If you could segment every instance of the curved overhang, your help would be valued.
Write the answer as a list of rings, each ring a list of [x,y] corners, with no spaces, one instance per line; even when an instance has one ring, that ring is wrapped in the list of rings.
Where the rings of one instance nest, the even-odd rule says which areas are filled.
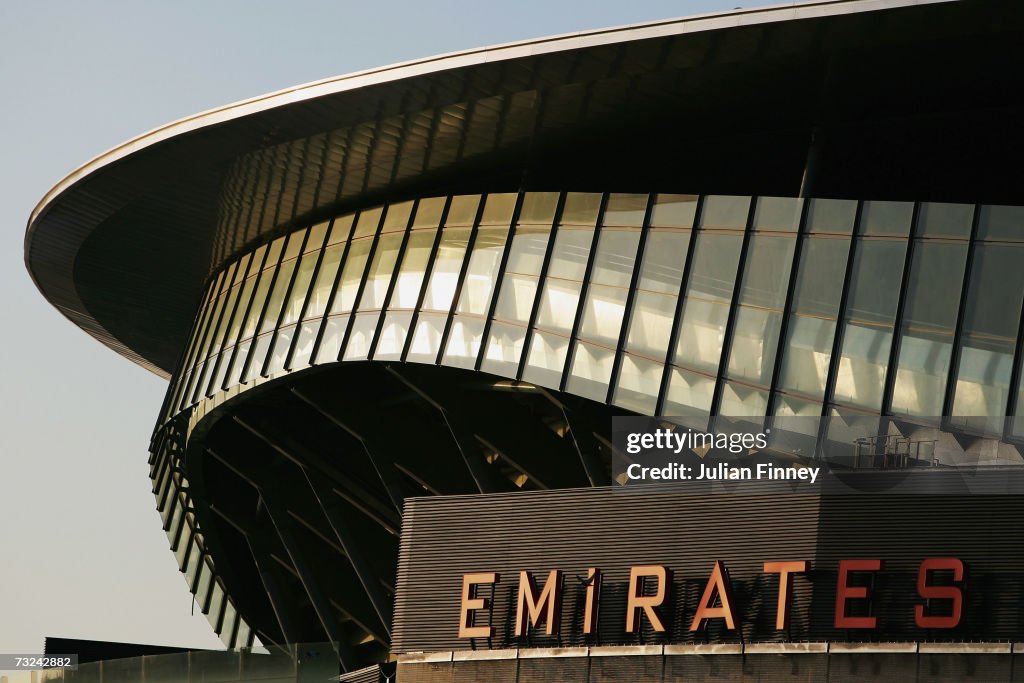
[[[1020,170],[983,185],[976,170],[963,168],[980,142],[987,160],[1022,110],[1022,94],[1010,84],[992,95],[993,82],[1020,63],[1019,41],[992,38],[1022,31],[1021,8],[993,2],[990,7],[939,0],[848,0],[789,4],[546,38],[449,54],[311,83],[208,111],[155,129],[93,159],[67,176],[43,197],[29,219],[25,240],[26,267],[43,295],[69,319],[106,345],[159,375],[172,373],[196,311],[199,294],[210,273],[242,250],[302,223],[379,200],[437,190],[484,191],[544,186],[569,176],[583,189],[596,184],[652,190],[667,184],[693,192],[795,194],[804,189],[812,164],[821,176],[815,194],[1019,203]],[[922,175],[888,159],[884,171],[858,181],[836,169],[877,161],[870,146],[851,162],[841,132],[867,121],[882,144],[899,139],[900,153],[933,170]],[[864,98],[865,83],[885,102],[884,116],[874,116]],[[965,117],[975,132],[962,140],[950,132],[950,118]],[[919,158],[938,139],[946,143],[946,162]],[[963,98],[948,102],[949,88],[959,88]],[[919,140],[907,133],[911,125],[926,132]]]

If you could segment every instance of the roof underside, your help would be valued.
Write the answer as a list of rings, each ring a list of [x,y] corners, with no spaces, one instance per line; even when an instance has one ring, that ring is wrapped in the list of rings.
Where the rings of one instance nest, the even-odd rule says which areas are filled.
[[[889,2],[858,0],[751,10],[479,50],[325,81],[198,115],[147,134],[94,160],[57,185],[34,212],[25,237],[26,265],[44,296],[76,324],[121,354],[160,374],[172,373],[194,316],[201,289],[210,273],[240,251],[300,224],[383,199],[439,193],[526,189],[704,192],[1023,203],[1024,93],[1018,86],[1024,63],[1024,8],[1018,3]]]

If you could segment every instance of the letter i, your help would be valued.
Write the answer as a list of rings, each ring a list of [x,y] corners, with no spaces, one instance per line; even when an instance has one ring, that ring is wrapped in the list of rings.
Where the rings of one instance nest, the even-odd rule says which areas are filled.
[[[600,595],[601,573],[599,569],[595,568],[589,568],[586,586],[585,605],[583,629],[583,634],[591,634],[596,630],[598,613],[598,603]]]

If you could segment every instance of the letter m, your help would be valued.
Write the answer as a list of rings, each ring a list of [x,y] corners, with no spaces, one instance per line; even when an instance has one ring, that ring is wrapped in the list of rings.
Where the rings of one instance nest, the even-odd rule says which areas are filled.
[[[529,572],[525,571],[520,572],[515,629],[515,636],[522,636],[528,631],[528,622],[536,627],[544,620],[546,627],[546,634],[551,635],[557,631],[558,627],[560,594],[561,590],[561,572],[553,569],[549,574],[543,589],[538,597],[536,587],[533,579]]]

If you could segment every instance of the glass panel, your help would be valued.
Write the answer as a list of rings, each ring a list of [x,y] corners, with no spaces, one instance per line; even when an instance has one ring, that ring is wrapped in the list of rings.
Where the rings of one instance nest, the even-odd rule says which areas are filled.
[[[301,314],[303,305],[309,292],[310,285],[318,259],[318,253],[310,253],[302,256],[289,297],[283,308],[283,315],[280,326],[289,325],[296,322]]]
[[[473,226],[479,205],[480,199],[480,195],[461,195],[452,197],[451,202],[446,220],[446,226]]]
[[[705,197],[704,204],[702,208],[700,222],[701,228],[706,230],[727,229],[743,231],[746,227],[751,198],[747,196],[734,196],[710,195]]]
[[[395,232],[405,232],[408,226],[414,204],[413,200],[399,203],[384,207],[386,212],[382,229],[382,233]]]
[[[729,377],[745,379],[766,386],[770,384],[779,340],[782,316],[795,246],[795,236],[772,234],[754,234],[750,240],[738,302],[730,356],[726,371]]]
[[[281,328],[275,335],[274,344],[267,363],[267,369],[265,374],[269,376],[281,371],[284,367],[285,363],[296,328],[294,324],[290,326]]]
[[[516,202],[518,197],[516,193],[503,193],[501,194],[490,194],[485,197],[484,204],[484,209],[481,218],[480,225],[497,225],[506,227],[510,225]]]
[[[570,376],[566,385],[566,392],[604,403],[607,397],[607,388],[612,368],[614,351],[582,342],[577,342]]]
[[[322,317],[327,308],[330,295],[345,246],[342,242],[329,246],[324,253],[320,267],[317,272],[315,280],[309,294],[309,302],[304,316],[305,320]]]
[[[926,202],[920,204],[918,222],[918,232],[920,236],[935,237],[968,238],[970,234],[974,211],[974,205],[965,204],[933,203]]]
[[[913,212],[913,204],[909,202],[875,201],[865,201],[863,204],[861,220],[861,235],[877,235],[904,236],[908,235]]]
[[[274,333],[268,332],[256,338],[253,344],[250,363],[244,374],[243,381],[248,382],[252,380],[261,373],[268,354]]]
[[[384,207],[378,207],[361,211],[358,215],[352,235],[353,240],[374,235],[377,231],[379,226]]]
[[[482,316],[487,314],[492,290],[502,255],[508,231],[508,227],[480,227],[474,245],[461,293],[457,311]]]
[[[292,280],[297,261],[293,259],[282,263],[278,270],[276,279],[266,305],[265,313],[259,327],[259,334],[275,329],[283,305]]]
[[[319,319],[313,321],[303,322],[299,329],[299,336],[290,365],[290,369],[295,369],[304,367],[309,365],[315,340],[320,328],[321,321]]]
[[[678,298],[678,294],[690,239],[690,232],[651,227],[648,233],[629,326],[625,349],[662,360],[666,355]],[[657,203],[653,211],[656,215],[664,206],[693,208],[696,202],[688,201],[673,204]],[[684,222],[689,212],[681,211],[685,215],[676,217],[676,222]],[[667,198],[662,194],[656,201],[663,202]],[[661,221],[667,220],[663,213]]]
[[[201,611],[205,611],[210,591],[213,581],[213,574],[208,563],[205,559],[200,565],[199,576],[195,596],[197,604]]]
[[[734,287],[742,240],[742,236],[738,234],[707,232],[700,232],[697,237],[681,319],[679,336],[676,348],[675,363],[718,373],[725,330]]]
[[[274,274],[278,269],[279,261],[284,245],[283,237],[272,242],[269,248],[250,308],[240,334],[240,339],[249,339],[255,334],[269,293]],[[244,363],[245,359],[243,357],[240,362]]]
[[[405,249],[391,301],[389,305],[389,309],[411,309],[415,307],[418,301],[427,265],[436,235],[435,229],[415,230],[411,233]]]
[[[709,377],[680,368],[672,368],[666,399],[662,414],[668,416],[701,416],[709,413],[715,385],[715,380]]]
[[[413,223],[413,229],[424,228],[438,228],[446,201],[446,197],[434,197],[419,200],[416,209],[416,214]]]
[[[780,387],[810,396],[819,397],[824,395],[836,324],[834,320],[794,315],[790,323],[781,374]]]
[[[225,336],[226,344],[235,344],[247,316],[251,314],[253,292],[259,279],[258,272],[262,264],[260,252],[266,249],[261,247],[254,255],[250,267],[250,271],[242,286],[241,294],[239,298],[237,310],[231,321]]]
[[[592,193],[577,193],[571,192],[567,194],[560,222],[562,224],[595,227],[603,195]]]
[[[350,236],[354,222],[355,214],[348,214],[346,216],[335,218],[332,226],[330,235],[327,242],[328,247],[337,244],[342,243],[348,240]]]
[[[531,341],[527,364],[523,374],[523,380],[535,384],[555,389],[559,388],[568,350],[569,341],[567,337],[537,331],[533,335]]]
[[[663,373],[664,364],[629,354],[624,354],[612,402],[613,404],[644,415],[654,415]]]
[[[815,458],[817,451],[818,429],[819,424],[817,420],[809,420],[808,417],[821,417],[823,406],[819,403],[776,393],[775,416],[772,422],[771,432],[769,438],[769,447],[805,458]]]
[[[724,416],[745,417],[763,417],[766,413],[768,395],[767,391],[732,382],[725,382],[723,388],[722,399],[719,413]]]
[[[852,234],[856,216],[857,204],[856,200],[816,199],[811,199],[807,211],[807,232],[815,233]]]
[[[407,355],[406,360],[431,364],[435,362],[440,348],[441,340],[446,322],[446,316],[426,313],[421,313],[417,321],[416,330]]]
[[[366,283],[359,304],[359,311],[378,310],[384,306],[387,293],[404,236],[404,232],[392,232],[381,235],[372,259],[366,278]]]
[[[379,312],[357,314],[345,348],[343,359],[348,360],[367,359],[380,316]]]
[[[303,253],[318,252],[322,250],[327,235],[327,231],[330,224],[329,220],[324,222],[314,225],[310,230],[305,247],[303,249]]]
[[[698,199],[697,195],[660,194],[655,197],[650,223],[651,227],[690,229],[693,225]]]
[[[613,346],[617,345],[623,321],[628,290],[624,288],[607,286],[598,284],[591,284],[587,295],[587,299],[579,332],[580,338]]]
[[[978,238],[982,240],[1005,241],[1024,241],[1024,207],[1014,206],[1005,206],[985,205],[980,207],[978,231]]]
[[[533,307],[539,276],[551,230],[550,226],[526,226],[520,225],[514,234],[507,264],[494,314],[496,319],[517,322],[528,323]]]
[[[224,591],[219,582],[215,580],[212,588],[209,610],[206,617],[216,633],[220,634],[221,618],[221,613],[225,597]]]
[[[457,316],[453,322],[443,360],[444,365],[471,369],[475,367],[475,362],[479,352],[484,323],[483,318],[474,318],[463,316]]]
[[[588,292],[579,333],[580,338],[614,347],[617,346],[622,327],[628,290],[635,263],[640,234],[639,230],[606,227],[599,233]]]
[[[184,571],[186,582],[190,590],[195,586],[195,580],[202,557],[199,549],[197,540],[193,537],[190,543],[190,548]]]
[[[352,240],[342,270],[342,275],[333,301],[330,307],[330,315],[351,312],[363,276],[370,248],[372,244],[372,237],[364,237]]]
[[[544,329],[562,332],[568,334],[571,330],[577,311],[582,280],[585,274],[588,257],[593,241],[594,230],[590,228],[578,228],[561,225],[556,235],[538,314],[537,326]]]
[[[553,221],[557,206],[559,193],[553,192],[527,192],[524,197],[518,223],[550,226]]]
[[[237,613],[233,605],[230,600],[225,600],[224,616],[222,622],[222,639],[229,648],[233,646],[234,642],[233,638],[236,625]]]
[[[519,361],[521,357],[526,333],[526,327],[497,323],[492,323],[487,349],[481,365],[481,370],[495,374],[514,378],[517,373]]]
[[[874,410],[880,410],[888,365],[892,334],[905,260],[906,242],[861,240],[856,251],[850,287],[849,300],[845,316],[846,322],[837,372],[834,396],[835,400]]]
[[[397,360],[401,358],[412,316],[411,312],[400,311],[402,312],[389,312],[383,325],[374,355],[374,360]]]
[[[434,262],[421,310],[450,311],[459,277],[465,255],[470,232],[468,228],[444,227],[441,240]]]
[[[953,409],[953,423],[987,431],[1001,429],[1001,419],[978,420],[964,419],[972,417],[1000,418],[1006,414],[1008,385],[1016,342],[1024,281],[1024,268],[1020,267],[1024,253],[1022,246],[1003,244],[978,244],[974,251],[963,326],[963,339]]]
[[[793,306],[793,312],[786,340],[779,384],[780,388],[802,392],[812,396],[823,396],[834,337],[838,310],[849,251],[849,240],[813,236],[806,238],[801,255]]]
[[[350,315],[341,315],[327,319],[320,345],[317,350],[314,363],[318,365],[323,363],[337,361],[340,352],[340,348],[349,320]]]
[[[803,204],[803,199],[797,198],[769,197],[761,197],[756,199],[756,205],[752,228],[759,231],[773,231],[794,232],[798,231],[801,212]]]
[[[647,204],[648,196],[644,194],[610,194],[608,200],[602,220],[603,225],[608,226],[637,227],[642,226]]]

